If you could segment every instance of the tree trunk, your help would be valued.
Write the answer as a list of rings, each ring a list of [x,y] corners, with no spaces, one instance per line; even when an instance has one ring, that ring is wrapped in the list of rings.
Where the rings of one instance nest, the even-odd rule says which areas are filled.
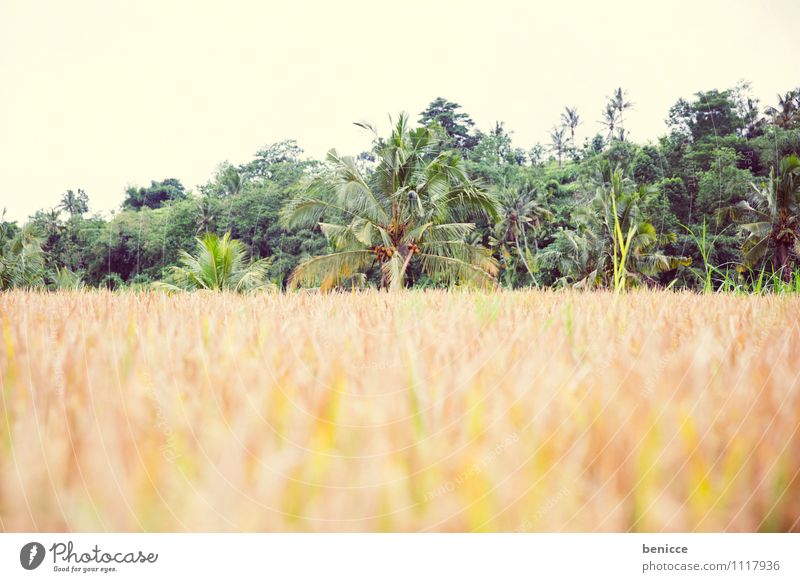
[[[782,277],[785,282],[789,282],[791,273],[789,267],[789,245],[779,240],[776,244],[776,257],[781,274]]]
[[[405,274],[408,266],[413,255],[408,246],[407,243],[397,247],[397,254],[403,261],[398,274],[398,278],[391,282],[389,286],[389,291],[395,291],[404,288]],[[382,273],[382,286],[386,286],[388,280],[386,277],[386,273]]]
[[[400,288],[404,287],[405,275],[406,271],[411,259],[413,254],[409,249],[407,244],[404,244],[398,251],[403,258],[404,256],[404,261],[400,271]]]
[[[515,237],[515,244],[519,255],[534,284],[537,288],[539,287],[538,283],[535,278],[535,276],[530,267],[523,252],[519,245],[518,237]],[[527,243],[527,239],[523,231],[525,249],[528,253],[529,251]]]

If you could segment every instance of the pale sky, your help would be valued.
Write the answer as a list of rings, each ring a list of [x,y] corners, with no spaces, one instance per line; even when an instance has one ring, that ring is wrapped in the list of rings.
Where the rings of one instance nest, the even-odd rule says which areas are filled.
[[[294,137],[310,156],[321,157],[331,146],[353,155],[367,148],[371,139],[351,122],[368,119],[387,131],[387,114],[408,111],[415,117],[437,95],[460,103],[484,131],[501,119],[512,132],[516,146],[527,149],[546,138],[565,105],[576,105],[585,123],[578,128],[578,141],[597,132],[606,96],[617,86],[627,88],[636,108],[625,119],[631,138],[639,142],[664,134],[667,110],[678,99],[706,89],[732,87],[740,78],[750,80],[763,105],[775,103],[775,95],[800,85],[795,1],[612,1],[562,2],[504,1],[299,1],[285,2],[221,0],[0,0],[0,209],[7,206],[9,218],[23,220],[38,208],[52,208],[66,189],[86,189],[93,210],[104,211],[120,206],[126,186],[174,176],[191,189],[207,180],[221,161],[246,162],[260,146]]]

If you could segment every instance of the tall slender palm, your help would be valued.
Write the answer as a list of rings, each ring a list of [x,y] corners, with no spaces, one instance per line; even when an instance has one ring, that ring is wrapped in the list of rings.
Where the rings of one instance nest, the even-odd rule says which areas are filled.
[[[790,269],[792,263],[796,262],[799,252],[800,232],[800,158],[793,154],[780,159],[777,176],[771,167],[769,180],[759,185],[751,184],[752,190],[749,198],[719,211],[719,220],[728,219],[738,224],[747,235],[742,248],[743,257],[746,264],[751,267],[756,265],[772,251],[772,259],[787,281],[791,274]]]
[[[558,128],[553,128],[550,133],[551,146],[550,147],[551,151],[555,153],[557,158],[559,169],[562,165],[562,159],[567,149],[566,129],[563,126]]]
[[[197,244],[194,256],[183,250],[180,255],[180,265],[171,267],[171,282],[159,282],[155,286],[169,290],[202,290],[221,291],[225,290],[241,292],[270,289],[274,289],[274,285],[267,281],[267,270],[270,264],[268,259],[262,259],[250,262],[247,258],[247,252],[245,246],[241,241],[230,238],[230,233],[226,233],[221,239],[214,233],[208,233],[202,238],[196,239]]]
[[[564,111],[561,115],[561,119],[562,125],[570,130],[570,141],[573,147],[575,147],[575,131],[580,122],[580,117],[577,110],[577,107],[565,107]]]
[[[626,110],[632,109],[634,104],[627,100],[627,91],[625,91],[620,87],[613,92],[608,105],[618,114],[618,120],[617,127],[620,141],[624,141],[625,130],[624,129],[624,114]]]
[[[618,119],[618,114],[616,109],[610,102],[606,107],[601,120],[600,123],[606,127],[607,131],[607,140],[610,141],[614,138],[614,134]]]
[[[68,190],[63,194],[58,208],[67,212],[72,217],[84,214],[89,211],[88,202],[88,196],[84,190],[78,189],[77,193],[72,190]]]
[[[367,176],[363,175],[353,157],[341,156],[333,149],[328,153],[327,160],[331,166],[331,173],[314,180],[304,192],[289,203],[282,211],[282,224],[288,228],[305,227],[318,224],[334,250],[330,254],[311,258],[301,263],[290,276],[290,286],[320,284],[323,290],[341,284],[349,278],[378,264],[381,272],[381,286],[396,289],[405,286],[408,269],[412,261],[431,278],[491,286],[498,267],[488,250],[464,239],[475,227],[468,219],[476,214],[496,218],[497,202],[491,194],[483,191],[468,177],[463,163],[456,153],[442,149],[438,135],[427,127],[410,129],[407,114],[400,114],[388,140],[378,139],[375,130],[367,124],[356,124],[375,133],[375,171]]]

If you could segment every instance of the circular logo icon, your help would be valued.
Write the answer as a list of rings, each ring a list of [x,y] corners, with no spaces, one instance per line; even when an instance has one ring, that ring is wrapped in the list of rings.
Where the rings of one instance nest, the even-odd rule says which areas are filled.
[[[30,542],[23,546],[20,552],[20,562],[23,568],[27,570],[32,570],[40,566],[44,559],[46,554],[44,546],[37,542]]]

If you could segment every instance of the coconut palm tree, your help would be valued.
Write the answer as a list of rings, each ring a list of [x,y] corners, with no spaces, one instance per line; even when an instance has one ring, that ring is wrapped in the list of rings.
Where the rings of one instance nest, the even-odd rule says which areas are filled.
[[[561,115],[561,119],[562,125],[570,130],[570,141],[573,147],[575,147],[575,131],[580,122],[580,118],[576,107],[565,107],[564,111]]]
[[[560,276],[555,282],[556,286],[571,286],[589,288],[601,283],[597,267],[596,259],[600,254],[598,244],[593,232],[586,224],[578,223],[574,229],[559,227],[553,237],[553,241],[544,249],[535,255],[537,266],[554,268]]]
[[[380,267],[382,288],[398,289],[404,287],[409,267],[413,262],[419,270],[435,280],[483,285],[493,284],[497,266],[489,251],[481,246],[468,243],[465,238],[475,227],[470,218],[477,215],[497,218],[497,202],[492,195],[482,190],[468,177],[463,163],[457,153],[442,150],[437,133],[426,127],[410,129],[407,114],[400,114],[388,140],[378,138],[374,128],[367,124],[356,124],[375,133],[375,171],[365,177],[353,157],[342,156],[333,149],[326,155],[331,172],[312,181],[304,192],[289,203],[282,211],[282,222],[285,228],[309,227],[318,224],[333,250],[330,254],[311,258],[301,263],[290,276],[290,286],[319,284],[325,290],[341,284],[356,274],[366,272],[376,265]]]
[[[720,221],[727,219],[737,224],[747,235],[742,247],[744,261],[749,266],[755,266],[771,252],[774,264],[781,272],[784,278],[788,280],[791,274],[791,266],[797,259],[800,249],[800,158],[793,154],[780,159],[777,176],[771,167],[769,179],[760,185],[751,184],[752,191],[747,199],[719,211],[718,217]]]
[[[239,240],[231,239],[228,232],[220,239],[216,234],[208,233],[201,238],[196,239],[197,244],[194,256],[182,250],[179,257],[180,265],[171,267],[170,281],[155,283],[158,288],[170,290],[192,290],[231,291],[240,292],[275,289],[275,285],[267,281],[267,270],[270,264],[268,259],[248,261],[245,245]]]
[[[7,240],[6,233],[7,225],[4,221],[0,220],[0,240],[6,240],[0,252],[0,290],[18,287],[30,288],[43,286],[45,274],[45,259],[41,240],[35,232],[32,224],[24,225],[14,236]]]
[[[553,128],[550,133],[551,147],[550,146],[551,151],[555,153],[557,158],[559,168],[562,166],[562,158],[567,149],[567,142],[565,134],[566,130],[563,126],[559,128]]]
[[[527,185],[502,188],[498,196],[499,206],[499,220],[495,228],[497,244],[502,245],[513,245],[520,259],[531,277],[535,284],[534,272],[531,267],[531,261],[538,250],[538,245],[536,241],[536,233],[543,223],[553,219],[553,213],[548,209],[544,200],[536,194],[535,190]],[[528,246],[528,234],[532,235],[534,250],[533,254]]]
[[[800,127],[800,89],[787,92],[784,96],[778,95],[778,107],[769,106],[765,109],[765,113],[770,119],[774,125],[786,129],[792,129]]]
[[[81,273],[73,271],[65,266],[63,267],[57,267],[54,273],[50,276],[51,281],[50,288],[53,290],[78,290],[83,289],[85,285]]]
[[[89,210],[88,201],[88,196],[84,190],[78,189],[77,193],[72,190],[67,190],[62,196],[58,208],[67,212],[72,217],[83,215]]]

